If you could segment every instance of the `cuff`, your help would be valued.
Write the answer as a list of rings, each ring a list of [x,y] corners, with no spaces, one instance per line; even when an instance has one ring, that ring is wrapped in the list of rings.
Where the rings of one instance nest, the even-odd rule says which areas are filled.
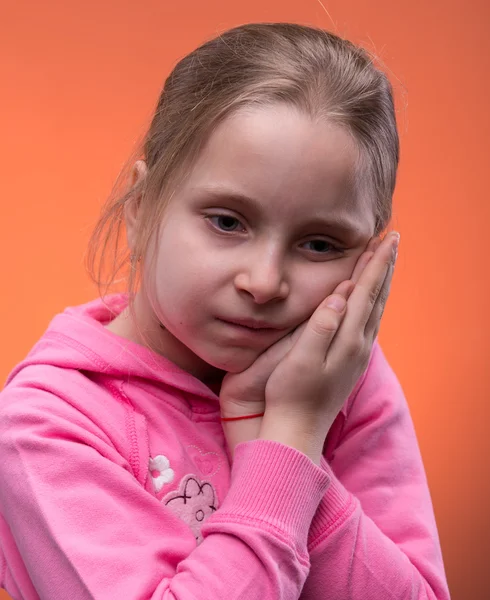
[[[233,521],[233,516],[267,523],[292,537],[302,534],[306,537],[316,510],[330,483],[330,475],[313,463],[309,457],[295,449],[275,441],[267,440],[253,440],[238,444],[235,449],[235,454],[232,468],[230,489],[216,515],[220,514],[220,519],[227,513],[227,520]]]
[[[354,497],[342,484],[335,475],[330,466],[324,457],[321,458],[321,468],[329,478],[330,484],[320,503],[312,521],[308,538],[308,544],[309,550],[319,537],[324,535],[335,529],[349,516],[356,506],[356,501]]]

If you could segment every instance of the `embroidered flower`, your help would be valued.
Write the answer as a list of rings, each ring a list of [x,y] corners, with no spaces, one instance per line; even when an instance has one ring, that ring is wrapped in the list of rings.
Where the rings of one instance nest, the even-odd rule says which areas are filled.
[[[154,488],[157,493],[160,491],[165,483],[169,483],[173,481],[175,475],[174,471],[170,467],[169,459],[163,455],[159,455],[149,459],[149,469],[152,479]]]
[[[201,482],[195,475],[187,475],[181,482],[178,491],[170,493],[161,501],[167,506],[182,520],[189,525],[195,537],[198,544],[203,540],[201,533],[201,527],[204,520],[217,510],[217,502],[216,493],[212,485],[208,482]]]

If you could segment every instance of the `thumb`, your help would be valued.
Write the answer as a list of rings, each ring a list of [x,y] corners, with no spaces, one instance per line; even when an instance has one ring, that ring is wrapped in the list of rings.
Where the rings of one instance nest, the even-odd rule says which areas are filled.
[[[301,334],[293,351],[303,354],[305,359],[309,362],[323,362],[333,339],[341,323],[346,311],[347,300],[341,295],[334,293],[326,298],[316,310],[310,318],[305,328]]]

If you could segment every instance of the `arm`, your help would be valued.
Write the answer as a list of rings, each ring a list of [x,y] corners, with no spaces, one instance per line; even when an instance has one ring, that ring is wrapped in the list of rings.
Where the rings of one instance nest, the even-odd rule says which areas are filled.
[[[337,330],[333,313],[319,307],[311,319],[312,325],[274,370],[267,383],[266,396],[266,412],[261,425],[260,436],[289,444],[308,454],[323,467],[330,478],[330,485],[311,524],[309,545],[312,567],[301,597],[323,600],[345,598],[372,598],[378,600],[445,600],[449,598],[435,522],[425,475],[409,411],[396,377],[376,344],[368,362],[346,424],[329,465],[317,448],[325,410],[330,423],[341,407],[339,403],[358,368],[356,364],[375,338],[391,281],[394,256],[389,261],[387,245],[384,241],[363,272],[348,302],[350,307],[331,344],[331,334]],[[306,429],[298,417],[316,414],[320,419],[306,421]],[[287,428],[283,428],[285,413],[293,416]]]
[[[133,474],[130,466],[105,433],[91,418],[63,400],[41,389],[17,386],[2,392],[0,407],[0,549],[6,563],[0,573],[10,592],[18,599],[65,598],[76,600],[134,599],[211,600],[298,598],[309,569],[307,538],[311,520],[328,484],[328,476],[300,452],[273,442],[256,440],[241,444],[236,450],[229,491],[221,506],[206,522],[202,530],[204,541],[197,547],[192,533],[184,523],[141,486]]]
[[[341,598],[375,598],[379,600],[448,600],[449,596],[433,510],[422,461],[407,403],[396,377],[376,342],[373,349],[370,363],[352,400],[348,418],[329,464],[325,456],[321,457],[321,466],[329,476],[330,484],[313,519],[309,534],[311,568],[300,598],[320,600],[337,600]],[[235,443],[260,435],[261,418],[250,421],[226,422],[224,428],[232,452]]]
[[[336,600],[340,598],[375,598],[379,600],[449,600],[449,595],[429,490],[409,410],[401,388],[377,343],[366,376],[355,398],[329,465],[323,456],[321,465],[332,480],[315,516],[310,530],[309,545],[312,566],[301,598],[314,598],[318,600]]]

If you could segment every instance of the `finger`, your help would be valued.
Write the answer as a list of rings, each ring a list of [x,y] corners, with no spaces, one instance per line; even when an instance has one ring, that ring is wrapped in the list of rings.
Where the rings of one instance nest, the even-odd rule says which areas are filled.
[[[358,332],[363,332],[370,318],[386,278],[389,269],[394,259],[395,254],[394,243],[398,241],[399,237],[395,232],[386,237],[380,245],[371,259],[361,274],[355,288],[352,293],[348,301],[349,307],[349,317],[343,325],[343,329],[346,335],[358,335]]]
[[[342,296],[347,300],[352,292],[355,286],[355,283],[351,280],[345,280],[340,283],[335,289],[332,293],[333,294],[337,294]]]
[[[352,275],[351,280],[357,283],[362,273],[369,262],[374,255],[374,252],[370,251],[362,254],[359,258],[357,262]]]
[[[332,294],[323,301],[306,324],[291,352],[299,363],[307,365],[315,362],[319,364],[323,364],[330,345],[339,327],[346,312],[346,299],[342,296],[338,294]]]
[[[350,280],[345,280],[340,283],[331,294],[337,294],[343,296],[347,300],[355,287],[355,283]],[[304,330],[309,320],[307,319],[297,327],[293,331],[289,333],[290,340],[293,345]]]
[[[366,251],[370,251],[375,252],[382,242],[382,238],[378,235],[379,236],[373,236],[370,240],[366,249]]]
[[[352,281],[357,282],[361,274],[366,266],[373,256],[382,241],[380,237],[373,237],[368,244],[363,254],[361,254],[355,267],[351,279]]]
[[[370,317],[365,328],[365,336],[372,344],[377,336],[380,326],[382,317],[388,300],[395,266],[394,261],[390,265],[382,287],[379,294]]]

